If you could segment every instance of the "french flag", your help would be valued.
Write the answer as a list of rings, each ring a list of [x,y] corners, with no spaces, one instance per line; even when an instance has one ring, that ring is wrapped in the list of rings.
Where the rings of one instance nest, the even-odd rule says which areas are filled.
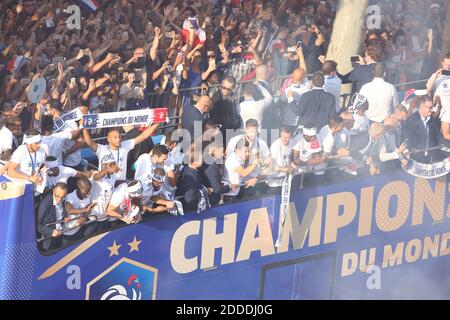
[[[15,55],[7,64],[6,68],[8,72],[16,72],[21,69],[25,62],[25,60],[24,56],[20,55]]]
[[[94,12],[98,10],[100,6],[99,5],[97,0],[78,0],[75,2],[78,2],[82,7],[91,12]]]
[[[206,35],[205,31],[200,28],[197,17],[190,17],[184,21],[183,24],[182,36],[183,38],[183,43],[187,43],[189,42],[190,34],[190,28],[193,26],[195,30],[195,36],[194,40],[193,47],[195,47],[200,44],[204,45],[206,41]]]

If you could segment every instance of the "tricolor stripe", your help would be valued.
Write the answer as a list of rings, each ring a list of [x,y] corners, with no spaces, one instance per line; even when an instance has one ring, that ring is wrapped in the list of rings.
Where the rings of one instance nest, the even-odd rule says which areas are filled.
[[[78,0],[79,3],[86,9],[92,12],[94,12],[99,9],[100,6],[99,5],[97,2],[97,0]]]

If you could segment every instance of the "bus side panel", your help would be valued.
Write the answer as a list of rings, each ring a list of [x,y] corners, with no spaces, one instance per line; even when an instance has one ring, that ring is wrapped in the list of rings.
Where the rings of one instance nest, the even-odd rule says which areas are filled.
[[[8,189],[13,189],[18,187],[11,182],[5,182],[6,178],[2,177],[4,180],[1,185],[5,187],[4,192],[16,193],[18,196],[0,200],[0,299],[29,299],[31,296],[31,289],[33,277],[33,271],[37,253],[35,241],[35,225],[34,208],[31,185],[26,185],[24,191],[20,192],[16,192]]]

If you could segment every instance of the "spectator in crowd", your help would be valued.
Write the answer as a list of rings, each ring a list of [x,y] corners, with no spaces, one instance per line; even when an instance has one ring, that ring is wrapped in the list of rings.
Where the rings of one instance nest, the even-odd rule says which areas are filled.
[[[422,163],[431,163],[439,160],[439,152],[436,150],[428,150],[439,145],[440,127],[439,119],[431,116],[433,105],[432,97],[424,96],[420,98],[418,112],[410,116],[406,121],[404,128],[404,137],[408,148],[412,153],[412,159]]]
[[[384,80],[386,73],[386,68],[384,63],[376,63],[373,70],[374,80],[363,85],[360,91],[360,94],[367,98],[369,105],[366,115],[369,120],[373,122],[378,122],[382,123],[392,112],[393,108],[398,104],[398,94],[396,88],[392,84],[388,83]]]
[[[23,136],[22,129],[21,130],[22,124],[22,120],[18,117],[10,117],[12,118],[7,118],[5,121],[5,127],[11,131],[13,135],[12,152],[13,152],[21,145]]]
[[[67,193],[67,186],[61,182],[55,185],[52,192],[46,195],[39,204],[37,222],[37,230],[42,236],[46,238],[42,243],[42,250],[51,250],[56,248],[62,244],[62,234],[64,223],[64,219],[67,215],[65,204],[65,200]]]
[[[304,93],[301,97],[299,103],[299,124],[304,126],[307,124],[315,124],[317,129],[319,130],[329,123],[331,118],[336,114],[336,109],[335,105],[336,101],[334,96],[324,90],[325,79],[322,73],[318,72],[313,75],[312,82],[313,87],[311,91]]]
[[[272,96],[268,90],[265,87],[258,83],[256,84],[249,83],[244,85],[243,93],[244,101],[240,103],[237,109],[238,113],[241,117],[242,123],[246,123],[248,119],[253,119],[257,120],[260,125],[260,130],[261,128],[262,120],[265,110],[271,106],[273,101]],[[255,101],[254,96],[257,90],[265,97],[261,100]]]

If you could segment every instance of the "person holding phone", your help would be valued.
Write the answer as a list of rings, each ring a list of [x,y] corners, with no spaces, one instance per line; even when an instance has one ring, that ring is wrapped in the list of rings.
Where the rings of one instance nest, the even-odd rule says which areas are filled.
[[[445,112],[450,112],[450,52],[443,57],[441,65],[442,67],[433,74],[430,78],[427,83],[427,89],[429,93],[435,97],[439,97],[441,102],[442,107],[441,118],[443,117]]]

